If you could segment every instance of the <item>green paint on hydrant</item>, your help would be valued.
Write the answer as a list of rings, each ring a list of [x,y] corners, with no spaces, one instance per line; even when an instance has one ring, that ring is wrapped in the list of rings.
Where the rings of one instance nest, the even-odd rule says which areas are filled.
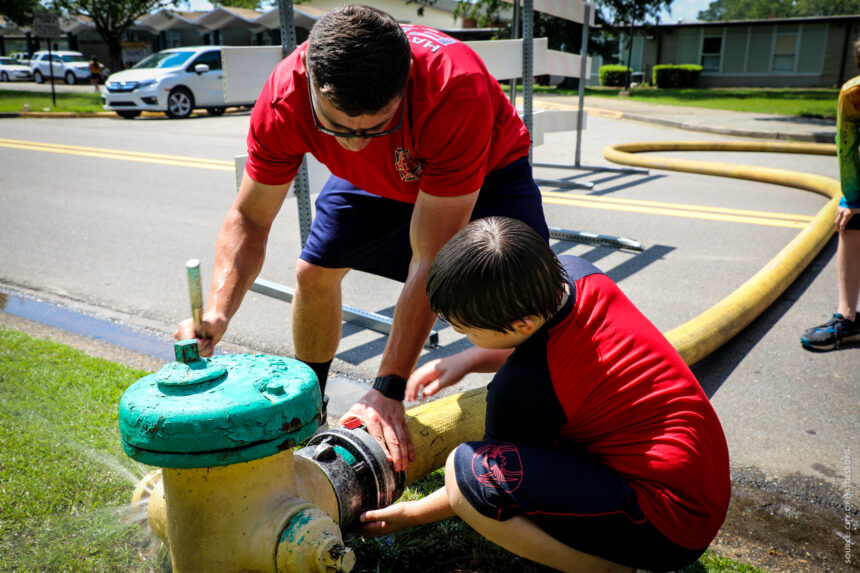
[[[321,408],[321,395],[317,379],[311,368],[299,361],[280,356],[246,354],[200,358],[196,340],[186,340],[175,343],[176,361],[164,365],[160,371],[141,379],[126,390],[119,404],[119,424],[124,451],[134,459],[153,466],[179,468],[197,468],[227,465],[259,459],[293,447],[311,436],[317,427]]]

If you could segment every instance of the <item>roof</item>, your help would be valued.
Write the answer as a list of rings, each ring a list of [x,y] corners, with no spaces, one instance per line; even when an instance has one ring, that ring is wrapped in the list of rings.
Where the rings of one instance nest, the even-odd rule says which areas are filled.
[[[680,20],[674,23],[662,22],[656,24],[660,27],[692,27],[715,26],[740,25],[783,24],[820,23],[833,21],[860,20],[860,14],[852,14],[850,15],[822,16],[808,17],[776,18],[737,20],[702,21],[696,20],[688,21],[684,20]]]

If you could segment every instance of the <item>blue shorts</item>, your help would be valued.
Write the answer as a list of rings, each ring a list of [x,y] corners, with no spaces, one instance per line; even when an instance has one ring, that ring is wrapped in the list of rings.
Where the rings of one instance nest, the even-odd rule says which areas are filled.
[[[461,444],[455,451],[454,462],[458,487],[470,504],[482,515],[501,521],[520,515],[527,517],[545,532],[571,548],[627,566],[654,571],[670,571],[683,568],[696,560],[706,549],[692,550],[679,546],[667,538],[650,523],[640,509],[636,493],[618,473],[590,455],[575,449],[568,450],[503,442],[481,441]]]
[[[414,205],[374,195],[357,188],[345,180],[331,176],[316,200],[316,212],[307,242],[300,255],[301,259],[325,268],[350,268],[404,282],[407,276],[412,253],[409,237],[409,228]],[[485,178],[472,214],[472,220],[489,216],[506,216],[518,219],[528,224],[548,241],[549,234],[542,207],[540,192],[532,176],[532,169],[526,156],[507,166],[488,174]]]

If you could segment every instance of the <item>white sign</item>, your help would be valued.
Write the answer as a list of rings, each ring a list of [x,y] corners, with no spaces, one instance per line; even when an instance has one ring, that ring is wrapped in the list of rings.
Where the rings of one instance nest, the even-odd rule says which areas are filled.
[[[48,12],[36,12],[34,15],[33,31],[36,36],[42,38],[54,38],[60,36],[59,19],[57,14]]]

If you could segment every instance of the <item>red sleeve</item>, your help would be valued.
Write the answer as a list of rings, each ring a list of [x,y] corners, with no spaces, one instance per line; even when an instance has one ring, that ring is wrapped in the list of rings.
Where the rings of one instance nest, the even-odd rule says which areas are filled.
[[[494,121],[492,100],[487,88],[486,78],[478,74],[461,75],[448,84],[437,105],[421,131],[419,144],[422,156],[426,158],[420,189],[429,194],[439,196],[454,196],[467,194],[479,190],[485,177]]]
[[[304,154],[300,139],[291,136],[302,132],[293,123],[298,115],[293,109],[299,88],[296,84],[298,72],[293,69],[292,58],[288,58],[278,65],[264,86],[251,114],[250,126],[246,141],[248,157],[245,167],[251,178],[257,182],[269,185],[278,185],[290,182],[296,175]]]

